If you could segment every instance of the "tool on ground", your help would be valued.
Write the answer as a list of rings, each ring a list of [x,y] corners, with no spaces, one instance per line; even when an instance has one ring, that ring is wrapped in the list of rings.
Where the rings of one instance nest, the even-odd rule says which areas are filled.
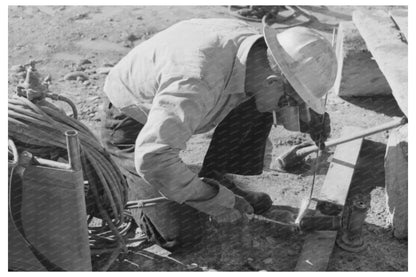
[[[406,117],[403,117],[381,125],[380,125],[355,133],[351,134],[347,136],[331,140],[325,143],[325,149],[334,146],[354,140],[360,138],[375,134],[381,132],[398,127],[407,123],[408,121]],[[284,172],[289,169],[298,164],[308,155],[320,149],[315,145],[299,148],[293,148],[288,151],[280,156],[276,160],[276,170]]]

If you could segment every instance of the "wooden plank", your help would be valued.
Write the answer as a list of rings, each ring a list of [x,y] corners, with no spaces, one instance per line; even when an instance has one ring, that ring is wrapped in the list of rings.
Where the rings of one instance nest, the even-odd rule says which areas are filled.
[[[294,271],[326,271],[328,264],[329,259],[332,253],[336,238],[337,234],[337,231],[316,231],[307,235],[303,247],[302,251]]]
[[[407,41],[403,39],[400,32],[397,28],[395,23],[385,11],[379,10],[368,12],[358,10],[353,12],[353,21],[357,27],[365,41],[368,48],[372,54],[392,89],[392,92],[399,106],[405,115],[408,116],[408,48]]]
[[[334,157],[331,163],[318,199],[320,201],[325,201],[343,206],[346,200],[353,175],[355,166],[357,162],[361,148],[363,137],[344,144],[338,145],[335,151]],[[337,231],[316,231],[307,235],[304,243],[300,257],[294,271],[326,271],[328,264],[337,236]],[[362,128],[348,126],[343,128],[342,135],[344,136],[360,130]]]
[[[393,10],[389,11],[389,14],[390,16],[399,28],[406,38],[407,40],[408,38],[408,10],[406,9],[399,9],[397,10]]]
[[[362,96],[391,95],[392,93],[390,86],[367,47],[364,40],[353,22],[349,21],[339,23],[336,47],[336,53],[338,64],[337,76],[335,81],[334,88],[335,94],[341,97]]]
[[[336,149],[330,165],[323,185],[317,198],[319,201],[323,201],[342,206],[345,204],[346,199],[354,172],[354,169],[358,159],[363,140],[363,138],[359,138],[348,143],[338,145]],[[348,126],[343,128],[342,135],[344,136],[362,130],[362,128]]]

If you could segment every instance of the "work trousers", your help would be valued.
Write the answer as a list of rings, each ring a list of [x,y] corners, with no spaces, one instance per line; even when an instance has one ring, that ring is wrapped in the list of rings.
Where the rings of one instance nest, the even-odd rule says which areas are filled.
[[[271,113],[261,113],[257,111],[253,98],[241,104],[229,113],[221,123],[216,127],[201,169],[199,173],[199,177],[211,177],[213,172],[230,173],[242,175],[257,175],[262,173],[266,143],[272,124],[272,118]],[[208,220],[208,216],[185,204],[181,204],[171,201],[165,201],[154,206],[132,211],[134,218],[150,240],[171,251],[176,249],[195,245],[203,238]],[[159,192],[149,184],[139,177],[135,169],[134,160],[135,141],[141,130],[143,125],[122,113],[107,100],[105,101],[102,118],[101,138],[103,144],[121,170],[129,185],[129,200],[147,199],[160,196]]]

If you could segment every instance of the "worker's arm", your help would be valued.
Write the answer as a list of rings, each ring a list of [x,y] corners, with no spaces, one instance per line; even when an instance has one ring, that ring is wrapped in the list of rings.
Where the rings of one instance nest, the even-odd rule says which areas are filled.
[[[187,142],[197,128],[204,116],[215,104],[216,96],[208,94],[212,92],[205,86],[197,81],[187,80],[178,80],[170,83],[160,92],[155,97],[146,123],[136,140],[135,157],[135,163],[138,173],[149,183],[157,188],[168,199],[181,203],[186,203],[201,211],[214,216],[224,213],[224,210],[233,208],[235,203],[234,193],[222,186],[210,186],[204,182],[185,165],[179,156],[179,151],[185,149]]]

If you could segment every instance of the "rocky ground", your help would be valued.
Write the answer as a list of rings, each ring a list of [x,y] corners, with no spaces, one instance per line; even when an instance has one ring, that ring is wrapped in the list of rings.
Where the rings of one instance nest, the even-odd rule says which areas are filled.
[[[9,96],[13,93],[17,78],[15,65],[27,63],[31,59],[37,60],[39,72],[52,75],[52,84],[50,88],[53,92],[60,93],[74,101],[78,109],[80,119],[96,132],[100,123],[99,111],[102,100],[102,88],[108,70],[135,46],[178,21],[191,18],[230,17],[226,6],[131,6],[9,6],[8,20],[9,26],[8,54],[9,78]],[[202,243],[190,251],[172,254],[155,246],[145,249],[141,246],[131,245],[127,254],[119,258],[110,269],[120,271],[173,271],[196,270],[247,271],[293,271],[302,248],[305,235],[278,228],[268,223],[252,221],[244,234],[239,230],[225,230],[207,226],[208,235]],[[386,222],[387,215],[385,202],[383,161],[388,131],[367,138],[364,144],[353,187],[371,197],[371,207],[362,233],[368,246],[362,253],[350,253],[335,247],[327,269],[334,271],[406,271],[408,267],[408,242],[394,239]],[[308,195],[312,176],[311,167],[315,157],[308,157],[306,165],[292,173],[280,173],[272,170],[274,158],[292,146],[308,139],[305,135],[288,132],[279,127],[272,129],[269,139],[266,168],[261,176],[233,176],[234,180],[243,186],[268,193],[272,196],[275,206],[296,211],[302,199]],[[391,96],[356,99],[342,99],[330,93],[327,108],[331,118],[332,131],[331,138],[339,137],[343,126],[351,125],[365,128],[386,122],[397,116],[402,115],[395,101]],[[351,21],[351,11],[358,7],[344,6],[339,7],[307,6],[303,7],[319,20],[310,25],[331,39],[333,28],[341,21]],[[209,143],[211,132],[193,137],[189,142],[187,150],[182,153],[183,161],[198,171]],[[320,162],[317,178],[317,188],[322,184],[334,149],[331,149]],[[240,236],[245,236],[246,245],[238,244]],[[387,10],[395,7],[380,7]],[[259,23],[251,23],[258,27]]]

